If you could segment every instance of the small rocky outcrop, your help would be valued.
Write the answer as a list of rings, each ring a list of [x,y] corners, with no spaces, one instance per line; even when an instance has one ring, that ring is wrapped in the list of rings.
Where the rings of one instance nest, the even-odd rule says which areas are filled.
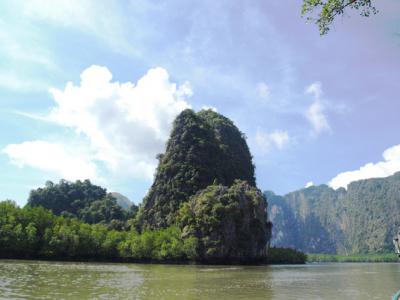
[[[248,262],[260,260],[266,257],[269,242],[271,235],[271,224],[267,219],[267,204],[266,199],[261,191],[244,181],[237,180],[232,186],[212,185],[199,192],[183,205],[179,212],[179,223],[182,229],[184,236],[190,236],[198,238],[198,259],[209,262]]]

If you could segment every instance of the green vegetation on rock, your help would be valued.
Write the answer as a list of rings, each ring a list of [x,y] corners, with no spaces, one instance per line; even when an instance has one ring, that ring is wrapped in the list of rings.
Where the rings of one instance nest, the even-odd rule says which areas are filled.
[[[138,222],[145,228],[162,228],[176,223],[177,213],[181,204],[188,201],[191,196],[215,182],[229,187],[237,179],[245,180],[251,185],[255,186],[254,168],[251,155],[246,142],[244,136],[230,120],[215,112],[208,110],[197,113],[188,109],[179,114],[174,122],[172,131],[164,154],[159,155],[159,163],[154,182],[148,194],[144,199],[142,208],[139,212]]]
[[[267,222],[267,205],[266,200],[261,192],[244,181],[237,180],[232,186],[228,187],[220,185],[212,185],[194,195],[190,200],[183,205],[179,212],[179,216],[180,224],[183,229],[183,235],[196,238],[198,242],[198,259],[208,261],[239,261],[260,260],[266,256],[268,244],[271,232],[271,223]]]

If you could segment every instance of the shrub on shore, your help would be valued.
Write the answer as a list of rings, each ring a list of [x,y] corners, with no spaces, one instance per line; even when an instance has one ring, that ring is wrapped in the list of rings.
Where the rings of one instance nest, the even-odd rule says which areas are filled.
[[[271,264],[305,264],[307,260],[307,255],[302,252],[289,248],[285,248],[271,247],[268,251],[267,260],[266,258],[266,263]]]
[[[393,253],[378,253],[376,254],[365,254],[347,255],[349,256],[344,255],[340,255],[318,254],[307,254],[307,262],[398,262],[399,258],[397,254]]]

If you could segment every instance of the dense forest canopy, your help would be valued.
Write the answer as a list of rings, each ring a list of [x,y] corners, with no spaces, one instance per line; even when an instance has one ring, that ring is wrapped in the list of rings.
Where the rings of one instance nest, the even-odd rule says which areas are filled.
[[[106,189],[93,184],[88,180],[72,182],[61,180],[57,185],[50,181],[46,182],[45,187],[36,189],[31,191],[29,196],[27,205],[33,207],[40,206],[51,210],[54,214],[77,218],[86,223],[92,224],[99,223],[107,224],[116,228],[121,228],[126,226],[125,222],[129,219],[133,217],[137,210],[136,206],[132,205],[127,209],[123,209],[117,202],[116,198],[111,194],[107,193]]]
[[[90,180],[71,182],[65,180],[61,180],[57,185],[50,181],[47,181],[44,188],[40,188],[31,191],[28,200],[28,205],[33,207],[36,206],[42,206],[51,210],[56,214],[60,215],[65,212],[75,215],[83,208],[89,205],[93,202],[104,198],[107,194],[106,189],[100,187],[92,184]]]
[[[58,216],[40,206],[20,208],[10,201],[2,201],[0,205],[0,257],[19,258],[75,259],[104,259],[108,260],[117,259],[134,261],[139,260],[184,260],[196,258],[196,248],[193,239],[184,240],[178,227],[173,227],[161,230],[145,231],[140,234],[135,231],[117,231],[100,224],[87,224],[73,218]]]

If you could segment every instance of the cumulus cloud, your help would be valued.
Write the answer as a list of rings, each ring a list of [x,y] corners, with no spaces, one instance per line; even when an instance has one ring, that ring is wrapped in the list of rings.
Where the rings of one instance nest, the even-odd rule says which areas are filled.
[[[305,188],[307,188],[315,185],[314,184],[312,181],[310,181],[306,183]]]
[[[319,134],[324,131],[329,131],[330,127],[326,116],[324,113],[325,107],[324,103],[321,98],[322,94],[322,87],[320,82],[316,82],[307,87],[306,92],[308,94],[312,94],[314,98],[313,103],[310,105],[305,113],[306,117],[313,127],[314,134]]]
[[[30,141],[19,144],[11,144],[6,146],[3,152],[8,155],[12,162],[19,167],[27,166],[58,175],[68,180],[91,178],[93,179],[97,178],[96,173],[96,167],[89,157],[81,153],[78,156],[76,149],[72,151],[68,151],[65,145],[38,140],[34,141]]]
[[[383,161],[375,163],[368,163],[356,170],[341,173],[334,177],[329,183],[330,186],[335,189],[342,187],[347,188],[347,185],[352,182],[363,179],[385,177],[392,175],[396,172],[400,170],[400,145],[396,145],[385,150],[383,154]]]
[[[273,147],[279,150],[281,150],[290,142],[290,138],[288,133],[289,132],[280,130],[276,130],[271,133],[267,133],[262,131],[263,130],[257,130],[255,138],[256,143],[261,152],[265,154],[266,153]]]
[[[73,129],[77,134],[77,139],[87,141],[88,153],[91,153],[89,161],[93,169],[98,161],[113,173],[134,175],[140,178],[152,178],[156,164],[156,155],[164,151],[165,143],[169,135],[173,119],[183,110],[191,107],[184,99],[191,96],[191,89],[188,83],[178,86],[170,81],[167,71],[161,68],[150,69],[136,84],[131,82],[121,83],[112,81],[112,74],[106,67],[92,66],[82,72],[80,84],[76,85],[69,81],[63,90],[52,88],[50,92],[56,104],[48,115],[47,119],[61,126]],[[25,152],[29,152],[29,142],[18,145],[8,145],[6,153],[21,165],[28,165],[39,168],[43,161],[42,157],[38,157],[35,162],[35,156]],[[51,155],[54,149],[62,157],[60,147],[43,141],[40,145],[42,151]],[[53,168],[58,168],[60,174],[67,174],[64,170],[64,164],[55,164]],[[88,175],[95,174],[83,170],[82,174]],[[18,156],[11,152],[18,150]]]

